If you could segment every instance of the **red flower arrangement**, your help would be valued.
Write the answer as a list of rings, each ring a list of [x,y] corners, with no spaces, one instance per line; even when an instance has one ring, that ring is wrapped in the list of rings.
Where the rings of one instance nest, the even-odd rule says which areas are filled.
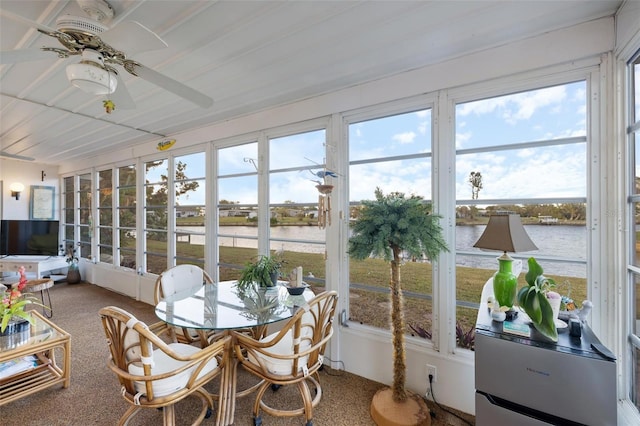
[[[27,283],[27,280],[24,266],[20,266],[19,270],[20,278],[18,284],[13,287],[2,292],[0,306],[0,332],[4,332],[12,319],[16,317],[32,322],[31,315],[24,310],[27,304],[35,303],[34,297],[28,293],[21,293]]]

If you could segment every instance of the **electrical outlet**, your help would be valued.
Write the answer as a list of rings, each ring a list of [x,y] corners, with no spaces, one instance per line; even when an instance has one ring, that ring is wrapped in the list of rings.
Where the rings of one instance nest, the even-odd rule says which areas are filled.
[[[428,364],[426,365],[427,375],[427,379],[428,381],[430,374],[433,378],[432,382],[434,383],[437,382],[437,378],[436,367],[432,365]]]

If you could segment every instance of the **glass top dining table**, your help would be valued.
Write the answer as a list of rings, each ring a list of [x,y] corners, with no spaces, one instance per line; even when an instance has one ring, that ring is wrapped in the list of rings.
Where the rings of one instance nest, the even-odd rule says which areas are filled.
[[[232,330],[250,329],[255,338],[263,337],[269,324],[288,319],[294,315],[299,306],[303,306],[316,295],[307,287],[302,295],[294,296],[289,294],[283,282],[279,282],[277,286],[264,290],[253,289],[242,293],[235,287],[236,281],[224,281],[213,284],[205,284],[197,288],[177,293],[167,297],[156,305],[155,312],[160,319],[170,325],[189,328],[197,330],[202,339],[206,339],[205,330],[216,330],[216,334],[232,334]],[[236,390],[236,379],[237,361],[233,356],[234,351],[229,347],[229,362],[222,376],[218,400],[219,406],[218,425],[223,426],[232,425],[234,421],[235,405],[236,398],[248,395],[255,387],[242,391]]]
[[[283,282],[279,282],[277,286],[266,289],[258,289],[241,292],[235,286],[236,281],[224,281],[217,283],[204,285],[196,289],[179,292],[167,297],[156,305],[155,313],[161,320],[173,326],[207,330],[226,330],[252,328],[269,324],[290,318],[294,314],[298,307],[303,305],[315,295],[307,287],[301,296],[293,296],[289,294]]]

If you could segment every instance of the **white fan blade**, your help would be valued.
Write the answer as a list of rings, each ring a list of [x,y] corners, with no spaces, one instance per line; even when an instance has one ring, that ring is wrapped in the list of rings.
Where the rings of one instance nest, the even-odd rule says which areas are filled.
[[[16,154],[11,154],[5,151],[0,151],[0,157],[4,157],[17,159],[29,161],[33,161],[36,159],[35,158],[24,156]]]
[[[155,33],[136,21],[127,21],[117,25],[110,29],[99,34],[101,40],[112,47],[126,53],[125,54],[129,57],[141,52],[159,49],[168,47],[168,45]]]
[[[0,9],[0,15],[2,15],[17,22],[19,22],[48,34],[58,33],[57,30],[46,26],[8,11]]]
[[[213,103],[213,99],[177,81],[151,69],[143,65],[135,63],[134,74],[140,77],[187,100],[188,100],[203,108],[207,108],[211,107]]]
[[[55,59],[56,57],[54,52],[39,50],[41,49],[18,49],[16,50],[8,51],[4,51],[0,52],[0,64],[8,64],[33,61],[45,59]]]
[[[119,74],[116,75],[117,82],[117,86],[115,92],[110,95],[107,95],[108,98],[114,102],[116,109],[135,109],[136,105],[129,92],[123,80]]]

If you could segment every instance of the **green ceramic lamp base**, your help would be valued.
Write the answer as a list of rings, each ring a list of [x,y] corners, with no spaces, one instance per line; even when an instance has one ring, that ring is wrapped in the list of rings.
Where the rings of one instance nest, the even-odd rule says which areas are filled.
[[[513,259],[505,252],[502,256],[497,259],[499,263],[499,271],[494,275],[493,282],[494,297],[497,300],[501,307],[504,306],[511,308],[515,301],[517,290],[517,277],[512,272],[512,267]]]

